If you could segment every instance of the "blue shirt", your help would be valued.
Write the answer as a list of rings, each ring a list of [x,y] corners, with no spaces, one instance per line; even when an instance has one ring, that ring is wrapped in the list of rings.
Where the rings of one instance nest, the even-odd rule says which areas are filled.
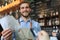
[[[39,23],[35,21],[30,19],[30,17],[27,21],[26,23],[22,18],[19,19],[20,27],[21,28],[30,28],[30,22],[32,22],[32,29],[36,37],[38,34],[38,33],[41,29]]]
[[[26,23],[21,17],[20,19],[16,20],[20,23],[20,27],[14,28],[17,29],[19,31],[20,28],[30,28],[30,24],[32,21],[32,30],[35,35],[36,36],[32,35],[34,36],[34,40],[36,40],[37,36],[38,36],[38,32],[42,30],[41,29],[39,23],[35,21],[30,19],[30,17],[27,21]],[[17,33],[17,32],[16,31],[16,33]],[[15,36],[14,37],[15,39]],[[14,39],[13,38],[13,40],[14,40]]]

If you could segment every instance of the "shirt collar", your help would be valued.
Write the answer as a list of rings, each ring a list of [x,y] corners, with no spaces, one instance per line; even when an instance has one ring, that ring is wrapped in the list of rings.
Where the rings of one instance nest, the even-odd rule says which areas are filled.
[[[24,20],[22,18],[21,16],[19,20],[21,21],[19,22],[24,22]],[[30,17],[27,21],[27,22],[31,22],[31,18]]]

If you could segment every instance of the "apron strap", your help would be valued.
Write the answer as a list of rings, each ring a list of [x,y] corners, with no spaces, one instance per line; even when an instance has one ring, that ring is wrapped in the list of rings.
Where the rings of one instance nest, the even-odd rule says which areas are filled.
[[[32,28],[32,21],[31,19],[30,25],[30,29],[33,35],[34,37],[35,35]],[[21,26],[20,20],[19,18],[18,21]]]
[[[30,30],[32,27],[32,21],[31,19],[30,26]],[[21,26],[20,20],[19,18],[18,21]]]

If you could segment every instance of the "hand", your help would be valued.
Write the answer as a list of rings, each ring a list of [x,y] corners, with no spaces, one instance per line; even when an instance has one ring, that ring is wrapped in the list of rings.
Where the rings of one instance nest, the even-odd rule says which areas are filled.
[[[4,39],[5,40],[12,40],[12,31],[9,29],[4,30],[2,31],[2,35]]]
[[[38,36],[37,40],[49,40],[49,36],[47,32],[42,30],[42,32],[41,30],[38,34]]]

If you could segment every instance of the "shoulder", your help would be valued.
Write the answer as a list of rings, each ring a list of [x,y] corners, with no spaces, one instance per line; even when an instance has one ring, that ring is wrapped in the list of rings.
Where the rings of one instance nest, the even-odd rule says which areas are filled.
[[[38,22],[33,20],[32,19],[32,24],[34,25],[32,25],[35,30],[40,31],[41,29],[41,28]]]
[[[32,22],[38,24],[38,22],[34,20],[32,20]]]
[[[38,25],[40,24],[36,21],[34,19],[33,21],[32,19],[32,23],[37,26]]]

